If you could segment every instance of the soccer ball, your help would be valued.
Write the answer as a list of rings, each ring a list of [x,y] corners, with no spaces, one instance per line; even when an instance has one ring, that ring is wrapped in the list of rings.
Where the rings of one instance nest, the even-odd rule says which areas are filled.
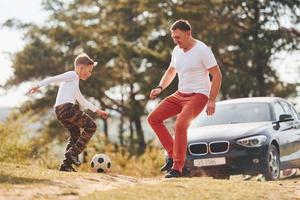
[[[91,165],[92,171],[100,173],[108,172],[111,168],[112,164],[111,165],[111,160],[108,155],[102,154],[97,154],[92,158],[91,163]]]

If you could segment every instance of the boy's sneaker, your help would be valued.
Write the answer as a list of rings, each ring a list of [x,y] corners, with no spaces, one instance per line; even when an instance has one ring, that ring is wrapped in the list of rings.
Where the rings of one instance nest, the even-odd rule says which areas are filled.
[[[174,169],[170,169],[172,170],[169,170],[165,177],[166,178],[179,178],[181,175],[182,174],[178,171]]]
[[[173,159],[171,158],[167,158],[166,161],[165,165],[159,170],[161,171],[164,172],[162,171],[167,171],[171,169],[173,165]]]
[[[72,172],[77,172],[77,170],[75,169],[70,165],[64,163],[60,165],[59,171]]]
[[[81,163],[78,158],[78,154],[76,154],[69,150],[69,152],[68,150],[65,154],[65,157],[67,161],[67,162],[72,164],[72,163],[76,165],[77,166],[79,166]]]

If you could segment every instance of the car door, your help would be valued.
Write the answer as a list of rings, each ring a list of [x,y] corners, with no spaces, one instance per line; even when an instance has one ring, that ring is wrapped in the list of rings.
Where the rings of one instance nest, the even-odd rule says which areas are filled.
[[[281,100],[279,102],[282,107],[284,111],[284,114],[289,114],[293,116],[294,120],[295,121],[284,122],[280,123],[280,127],[279,131],[280,131],[279,137],[280,145],[280,158],[282,163],[282,167],[284,168],[289,167],[299,167],[300,165],[300,123],[299,116],[294,112],[292,107],[288,102]]]

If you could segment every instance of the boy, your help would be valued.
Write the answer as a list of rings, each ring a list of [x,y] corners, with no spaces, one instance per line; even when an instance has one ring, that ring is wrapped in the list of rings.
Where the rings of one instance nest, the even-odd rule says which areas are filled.
[[[42,81],[36,86],[29,89],[28,93],[31,94],[35,93],[40,88],[48,85],[52,83],[60,82],[60,84],[55,104],[55,113],[58,120],[69,132],[70,134],[69,140],[65,152],[65,158],[59,169],[61,171],[77,171],[72,167],[72,163],[79,167],[80,163],[78,156],[84,149],[96,130],[96,125],[92,118],[87,114],[79,109],[79,106],[74,102],[77,100],[81,106],[92,111],[97,113],[100,116],[105,119],[108,117],[108,113],[98,108],[94,105],[86,100],[82,95],[79,88],[79,80],[87,80],[91,75],[93,68],[97,63],[92,60],[88,55],[83,53],[77,56],[74,62],[75,70],[66,72],[62,74],[53,77],[47,78]]]

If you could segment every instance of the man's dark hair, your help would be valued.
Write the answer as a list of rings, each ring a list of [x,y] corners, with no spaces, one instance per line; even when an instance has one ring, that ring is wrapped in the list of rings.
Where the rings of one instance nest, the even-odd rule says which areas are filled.
[[[170,29],[170,30],[174,30],[173,31],[177,29],[184,31],[189,31],[191,30],[191,26],[187,20],[180,19],[180,20],[175,21],[172,25]]]

